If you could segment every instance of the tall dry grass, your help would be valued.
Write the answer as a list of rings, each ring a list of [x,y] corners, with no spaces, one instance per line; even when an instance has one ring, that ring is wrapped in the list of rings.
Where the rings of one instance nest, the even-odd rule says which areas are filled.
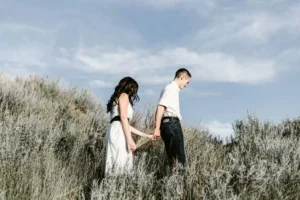
[[[103,177],[103,167],[105,156],[103,139],[108,121],[104,106],[88,91],[62,87],[58,81],[37,77],[9,79],[2,75],[0,81],[0,199],[8,200],[21,199],[178,199],[298,199],[300,195],[299,171],[300,167],[300,119],[285,119],[279,125],[267,121],[262,122],[254,116],[249,115],[243,120],[237,120],[233,125],[236,135],[232,142],[223,146],[219,141],[210,137],[208,132],[200,127],[183,126],[185,138],[185,147],[188,166],[184,175],[177,172],[169,173],[164,168],[165,153],[162,141],[151,142],[136,138],[141,146],[135,153],[135,168],[133,176],[123,177]],[[147,132],[153,131],[153,106],[137,112],[131,123]]]
[[[87,91],[79,91],[74,88],[62,88],[57,81],[35,77],[31,77],[27,79],[19,78],[12,80],[1,75],[0,84],[0,179],[0,199],[71,199],[82,198],[84,187],[95,178],[99,177],[98,172],[103,162],[101,157],[103,148],[102,139],[107,121],[104,107]]]

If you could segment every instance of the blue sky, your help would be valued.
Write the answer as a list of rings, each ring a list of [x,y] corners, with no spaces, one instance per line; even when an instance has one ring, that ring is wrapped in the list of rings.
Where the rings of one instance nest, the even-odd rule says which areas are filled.
[[[55,78],[60,77],[62,82],[90,89],[105,104],[118,81],[125,76],[131,76],[140,83],[139,93],[141,100],[139,107],[149,102],[156,104],[161,90],[173,77],[176,70],[182,67],[189,69],[193,76],[189,86],[181,92],[181,111],[186,124],[202,124],[217,135],[225,136],[232,132],[231,125],[236,119],[243,119],[248,112],[256,115],[262,119],[278,122],[287,117],[293,118],[299,116],[299,94],[298,90],[300,69],[300,2],[289,0],[245,0],[241,1],[225,0],[114,0],[54,0],[50,1],[30,0],[0,0],[0,70],[10,76],[36,74]]]

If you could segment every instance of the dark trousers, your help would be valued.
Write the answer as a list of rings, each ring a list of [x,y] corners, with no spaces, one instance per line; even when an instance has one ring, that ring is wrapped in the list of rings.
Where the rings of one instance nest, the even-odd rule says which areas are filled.
[[[161,133],[161,137],[164,142],[165,146],[165,148],[168,158],[168,166],[172,168],[174,167],[174,163],[175,163],[177,159],[180,166],[179,167],[183,169],[185,168],[186,160],[184,148],[184,141],[183,134],[181,126],[180,121],[176,120],[171,120],[167,122],[161,122],[161,126],[160,129]]]

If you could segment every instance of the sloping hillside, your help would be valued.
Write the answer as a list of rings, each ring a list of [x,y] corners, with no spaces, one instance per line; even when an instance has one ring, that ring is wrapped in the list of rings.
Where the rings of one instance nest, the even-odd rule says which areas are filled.
[[[182,176],[176,171],[172,174],[168,174],[164,169],[165,152],[162,141],[148,142],[139,148],[134,154],[135,170],[133,176],[125,177],[103,177],[103,168],[105,156],[103,139],[108,121],[104,106],[91,94],[87,91],[74,88],[64,88],[56,81],[40,77],[18,78],[13,80],[2,75],[0,79],[0,198],[5,200],[36,199],[98,199],[295,199],[300,198],[300,119],[287,119],[278,125],[270,122],[261,122],[254,116],[249,115],[243,120],[237,120],[233,125],[236,136],[232,143],[224,145],[210,137],[208,132],[199,127],[183,126],[185,138],[185,147],[188,164],[186,174]],[[132,123],[147,133],[151,133],[153,129],[153,107],[145,112],[137,112]],[[138,137],[138,144],[144,143]]]

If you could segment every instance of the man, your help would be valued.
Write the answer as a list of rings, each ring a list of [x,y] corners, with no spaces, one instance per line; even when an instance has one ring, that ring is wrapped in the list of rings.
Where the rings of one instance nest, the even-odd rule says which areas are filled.
[[[154,137],[157,138],[161,137],[163,140],[165,145],[165,149],[168,157],[168,164],[171,169],[173,169],[174,162],[178,159],[178,163],[180,164],[180,168],[184,168],[186,163],[185,153],[184,148],[184,141],[183,134],[180,121],[183,119],[180,113],[179,98],[179,92],[189,84],[191,77],[190,73],[186,68],[182,68],[176,71],[174,80],[165,87],[162,91],[160,97],[159,103],[157,107],[155,118],[156,123],[156,127],[154,133]]]

